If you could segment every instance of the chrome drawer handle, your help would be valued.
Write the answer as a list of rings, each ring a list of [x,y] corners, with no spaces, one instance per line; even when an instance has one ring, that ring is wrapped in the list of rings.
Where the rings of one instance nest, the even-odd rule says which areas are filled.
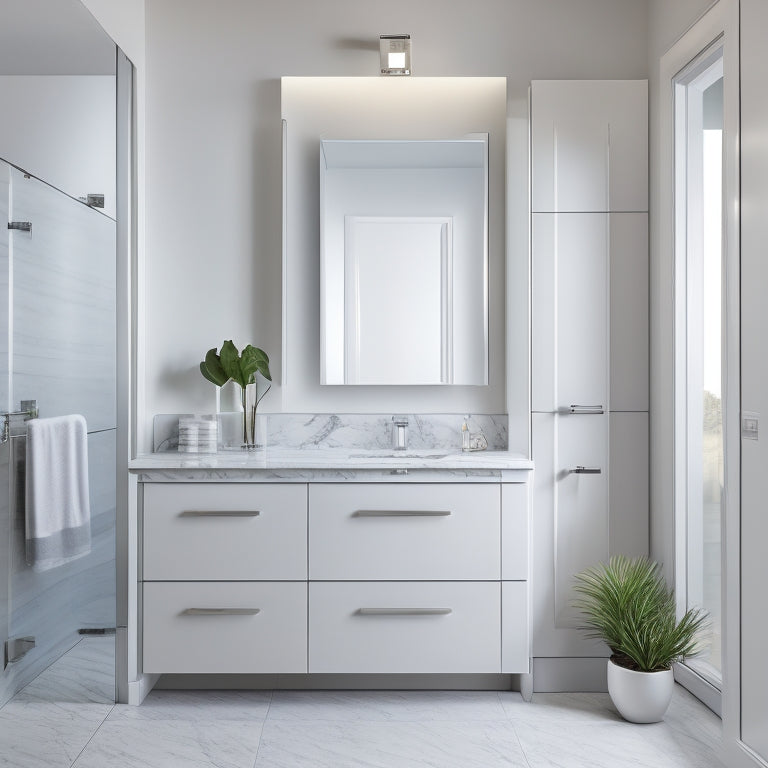
[[[367,518],[376,517],[436,517],[449,516],[453,513],[449,511],[411,510],[358,510],[353,513],[352,517],[363,517]]]
[[[567,408],[563,410],[567,413],[576,414],[590,414],[597,415],[605,413],[603,405],[584,405],[572,404]]]
[[[256,517],[260,515],[260,511],[216,510],[186,510],[180,513],[182,517]]]
[[[578,466],[569,470],[570,473],[579,474],[601,474],[602,470],[598,467],[592,467]]]
[[[427,616],[448,615],[452,613],[452,608],[358,608],[357,614],[365,616]]]
[[[257,608],[188,608],[182,611],[182,615],[190,615],[201,616],[205,615],[218,616],[251,616],[260,613],[261,609]]]

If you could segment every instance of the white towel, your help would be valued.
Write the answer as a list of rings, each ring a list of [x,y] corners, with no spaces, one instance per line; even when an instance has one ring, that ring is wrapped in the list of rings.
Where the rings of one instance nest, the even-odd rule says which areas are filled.
[[[27,422],[26,461],[26,526],[27,562],[36,571],[44,571],[88,554],[91,547],[87,439],[86,421],[82,415],[69,415],[54,418],[32,419]]]

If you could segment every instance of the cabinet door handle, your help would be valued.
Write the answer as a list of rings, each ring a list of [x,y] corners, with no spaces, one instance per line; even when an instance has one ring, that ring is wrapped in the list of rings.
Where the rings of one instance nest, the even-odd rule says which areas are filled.
[[[218,616],[251,616],[260,613],[260,608],[207,608],[193,607],[182,610],[182,615],[190,615],[201,616],[205,615]]]
[[[576,467],[569,470],[570,473],[577,474],[601,474],[602,472],[601,468],[595,467],[576,466]]]
[[[452,608],[379,608],[371,607],[369,608],[358,608],[357,614],[364,616],[431,616],[448,615],[452,613]]]
[[[571,404],[568,408],[564,409],[564,412],[572,414],[599,415],[604,413],[604,409],[603,405],[585,405]]]
[[[241,511],[237,510],[186,510],[180,513],[182,517],[256,517],[260,515],[260,511],[256,510],[249,511],[245,510]]]
[[[449,511],[439,510],[358,510],[353,513],[352,517],[364,517],[368,518],[375,517],[436,517],[449,516],[453,513]]]

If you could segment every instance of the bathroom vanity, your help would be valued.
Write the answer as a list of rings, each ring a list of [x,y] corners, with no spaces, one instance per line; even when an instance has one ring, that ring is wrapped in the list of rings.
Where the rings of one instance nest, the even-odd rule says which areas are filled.
[[[273,674],[528,673],[530,668],[529,573],[529,460],[498,451],[474,454],[394,453],[328,450],[274,452],[256,460],[246,454],[188,457],[170,453],[148,455],[131,463],[137,491],[137,682],[147,692],[156,675],[164,673]]]

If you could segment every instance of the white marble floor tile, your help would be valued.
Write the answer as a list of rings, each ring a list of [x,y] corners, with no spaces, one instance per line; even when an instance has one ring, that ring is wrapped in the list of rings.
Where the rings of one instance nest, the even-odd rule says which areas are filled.
[[[114,704],[115,697],[114,636],[83,639],[24,688],[22,692],[23,696],[36,698],[43,701],[57,702]]]
[[[113,705],[67,702],[61,703],[44,701],[32,696],[26,696],[22,693],[17,695],[0,710],[0,765],[15,768],[68,768],[88,742],[108,715]]]
[[[723,765],[712,748],[678,732],[666,724],[640,725],[625,723],[590,724],[566,723],[549,720],[544,716],[537,722],[517,723],[515,728],[525,755],[531,768],[652,768],[717,768]]]
[[[407,723],[327,723],[315,725],[266,720],[254,768],[475,768],[528,768],[513,726],[504,722],[481,723],[435,722]]]
[[[204,691],[184,690],[158,690],[151,692],[140,706],[116,705],[109,717],[109,722],[140,720],[174,720],[190,722],[229,722],[242,721],[260,723],[267,715],[272,695],[271,691],[226,690],[222,691],[208,690]]]
[[[302,721],[384,722],[399,721],[412,722],[455,721],[464,722],[505,720],[506,715],[496,692],[450,691],[275,691],[267,719],[279,721]]]
[[[664,722],[676,730],[704,743],[719,745],[722,740],[722,722],[720,718],[704,706],[691,694],[685,689],[676,684],[673,700],[667,713]]]
[[[624,722],[613,705],[607,693],[535,693],[531,702],[524,701],[518,692],[500,692],[498,695],[506,713],[513,723],[523,723],[538,722],[545,718],[548,721],[566,724],[586,725]]]
[[[105,722],[98,730],[74,763],[74,768],[252,768],[259,743],[263,722],[213,720],[205,722],[200,720],[132,719]]]

